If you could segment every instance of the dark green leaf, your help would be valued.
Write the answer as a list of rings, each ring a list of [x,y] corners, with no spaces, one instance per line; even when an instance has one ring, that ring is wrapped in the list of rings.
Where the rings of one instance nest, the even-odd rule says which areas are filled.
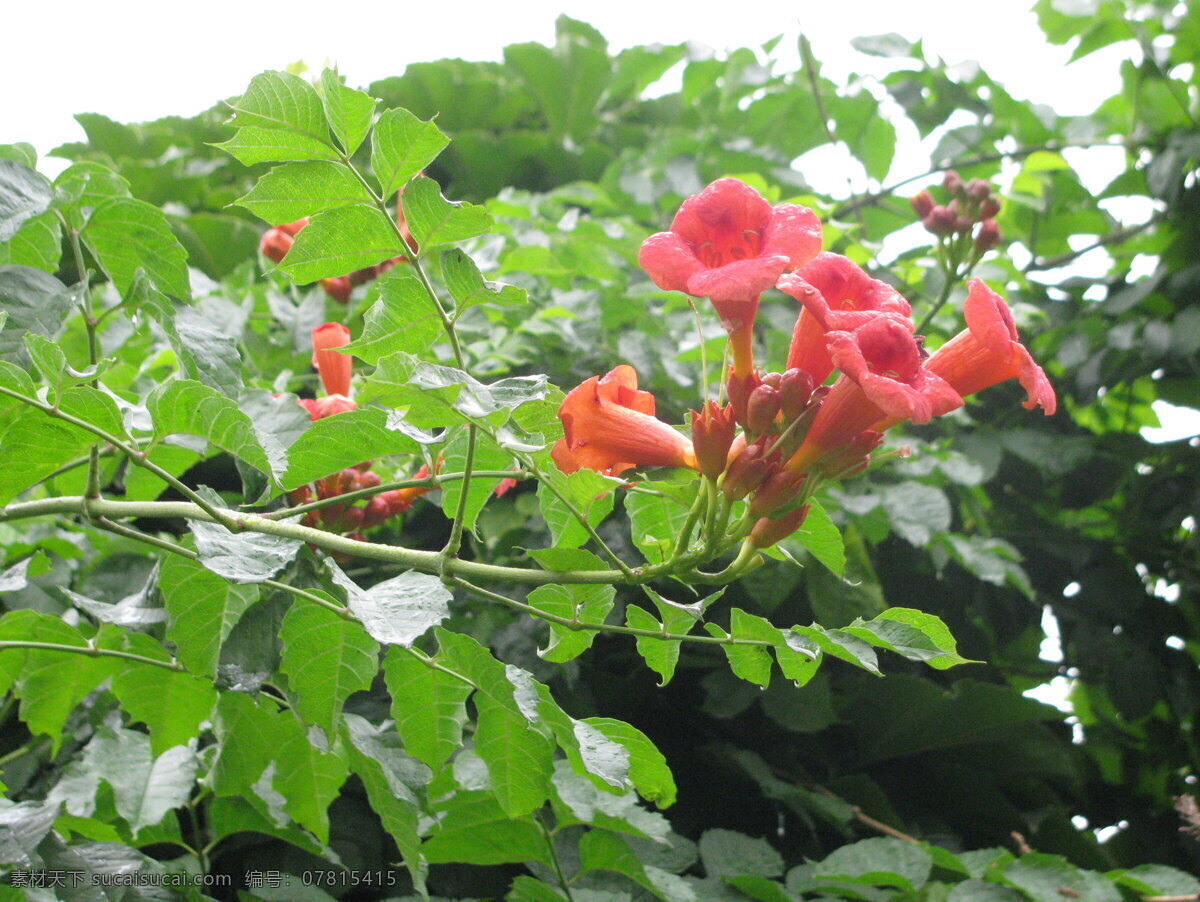
[[[172,555],[164,560],[158,582],[169,617],[166,636],[177,646],[179,659],[190,670],[206,676],[215,676],[221,645],[240,618],[259,596],[256,586],[232,584],[194,561]]]
[[[463,679],[398,647],[392,647],[386,652],[383,668],[385,682],[392,700],[391,711],[407,752],[437,771],[462,744],[462,730],[467,718],[466,701],[473,687]]]
[[[23,163],[8,159],[0,159],[0,242],[6,242],[15,235],[25,222],[47,211],[52,199],[50,184],[45,177]]]

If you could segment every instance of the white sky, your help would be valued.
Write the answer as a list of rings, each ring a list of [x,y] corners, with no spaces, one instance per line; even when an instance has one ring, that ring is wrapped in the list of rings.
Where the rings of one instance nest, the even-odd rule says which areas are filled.
[[[526,41],[552,42],[554,17],[561,11],[597,26],[615,49],[644,43],[694,40],[717,48],[756,45],[782,32],[789,52],[802,28],[834,81],[866,63],[846,43],[852,36],[896,31],[911,39],[924,38],[927,49],[954,63],[975,58],[1016,96],[1048,103],[1063,112],[1085,113],[1118,88],[1112,53],[1102,53],[1066,68],[1067,50],[1043,43],[1029,0],[991,0],[986,4],[956,0],[841,0],[709,4],[621,0],[605,2],[486,2],[459,0],[417,4],[403,0],[353,0],[340,4],[302,0],[212,0],[186,4],[169,0],[44,0],[27,4],[7,0],[3,14],[7,39],[0,60],[0,144],[25,139],[44,153],[57,144],[83,137],[71,116],[77,112],[99,112],[121,121],[142,121],[165,115],[190,115],[242,91],[254,73],[304,59],[314,64],[334,60],[355,87],[402,71],[407,63],[456,56],[471,59],[498,59],[504,44]]]

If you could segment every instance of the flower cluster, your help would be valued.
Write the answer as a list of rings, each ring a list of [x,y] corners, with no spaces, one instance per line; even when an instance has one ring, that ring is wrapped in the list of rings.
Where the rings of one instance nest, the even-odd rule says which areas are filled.
[[[981,280],[971,281],[964,310],[967,328],[929,356],[915,331],[910,304],[894,287],[871,277],[845,256],[820,251],[822,225],[810,209],[790,204],[771,205],[743,182],[729,178],[717,181],[683,203],[669,231],[650,236],[643,244],[638,259],[657,286],[709,298],[729,333],[732,363],[726,384],[727,404],[709,400],[691,414],[691,438],[655,417],[654,396],[638,389],[634,369],[622,364],[603,377],[593,376],[568,394],[559,411],[565,433],[551,454],[564,473],[587,467],[612,476],[640,466],[686,467],[699,471],[730,502],[747,501],[746,539],[755,548],[766,547],[794,532],[803,523],[809,498],[822,484],[865,470],[885,431],[905,420],[919,425],[962,406],[964,397],[1001,381],[1016,377],[1028,395],[1024,406],[1054,413],[1057,399],[1047,377],[1020,342],[1007,304]],[[752,328],[761,293],[774,286],[801,304],[783,372],[763,373],[754,365]],[[990,222],[999,204],[974,181],[961,188],[950,208],[967,223]]]
[[[350,343],[350,330],[340,323],[326,323],[312,330],[313,360],[325,393],[316,399],[298,399],[314,421],[357,409],[357,403],[351,398],[352,358],[338,350]],[[375,527],[406,511],[416,499],[430,491],[429,487],[409,487],[385,491],[374,495],[359,505],[353,503],[333,504],[308,511],[303,515],[303,524],[361,538],[360,530]],[[324,500],[360,490],[374,488],[382,484],[379,475],[372,471],[370,462],[364,462],[287,493],[289,503],[295,505],[307,504],[314,499]],[[413,476],[414,481],[431,475],[424,464]]]
[[[957,172],[950,170],[944,175],[943,188],[952,198],[944,205],[938,204],[928,188],[911,197],[909,202],[927,230],[941,240],[964,239],[973,234],[972,245],[977,256],[998,245],[1002,236],[995,218],[1001,210],[1000,200],[994,196],[990,185],[983,179],[972,179],[965,184]]]

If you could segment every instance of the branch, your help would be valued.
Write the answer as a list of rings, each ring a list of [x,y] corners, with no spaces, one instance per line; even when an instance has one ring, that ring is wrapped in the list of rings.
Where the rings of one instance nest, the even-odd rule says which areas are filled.
[[[1101,236],[1094,242],[1082,248],[1052,257],[1032,260],[1025,268],[1024,272],[1047,270],[1066,265],[1093,250],[1114,244],[1120,244],[1161,221],[1165,216],[1165,212],[1158,212],[1144,222],[1120,228]]]
[[[183,666],[174,661],[165,661],[115,649],[106,649],[88,645],[78,646],[46,642],[19,640],[0,640],[0,649],[22,648],[36,650],[56,651],[83,655],[91,657],[113,657],[155,666],[178,672],[187,672]]]

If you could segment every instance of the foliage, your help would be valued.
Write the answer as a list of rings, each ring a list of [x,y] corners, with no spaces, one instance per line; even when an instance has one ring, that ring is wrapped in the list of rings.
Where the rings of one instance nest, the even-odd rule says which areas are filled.
[[[1016,100],[983,72],[957,73],[894,34],[857,42],[891,71],[835,85],[802,45],[802,71],[782,71],[772,45],[715,56],[681,44],[612,52],[591,26],[562,17],[555,46],[512,45],[501,63],[426,62],[358,91],[336,74],[261,73],[239,98],[194,118],[130,125],[83,113],[86,141],[54,151],[70,163],[51,180],[27,144],[0,147],[0,655],[3,854],[11,885],[33,870],[208,877],[182,897],[240,898],[795,899],[1055,900],[1195,895],[1198,845],[1179,825],[1171,798],[1192,792],[1196,769],[1198,441],[1148,442],[1159,401],[1200,408],[1198,33],[1193,5],[1038,2],[1044,33],[1081,56],[1117,42],[1129,48],[1121,92],[1088,116],[1068,117]],[[1004,294],[1063,402],[1056,417],[1029,416],[1011,382],[900,438],[913,454],[821,493],[800,532],[753,562],[721,546],[693,559],[678,535],[706,499],[690,471],[563,475],[550,461],[564,391],[623,362],[633,365],[670,423],[709,391],[726,340],[712,312],[655,287],[635,265],[640,243],[707,182],[733,174],[775,201],[808,204],[825,220],[825,245],[897,285],[934,348],[958,331],[965,286],[901,196],[950,170],[998,184],[1004,245],[971,265]],[[309,335],[327,319],[352,326],[358,410],[314,421],[296,401],[318,396]],[[804,153],[840,144],[873,190],[834,200],[806,184]],[[772,291],[760,308],[755,347],[766,369],[783,369],[796,306]],[[929,172],[889,182],[897,137],[911,124],[932,149]],[[283,263],[256,255],[263,229],[305,218]],[[1058,675],[1069,679],[1071,716],[1022,695]],[[1061,628],[1062,662],[1038,656],[1047,613]],[[1122,156],[1103,190],[1085,188],[1094,157]],[[326,527],[359,502],[360,530]],[[388,497],[387,514],[368,524],[371,497]],[[144,886],[119,898],[167,898]],[[1122,198],[1145,218],[1118,219]],[[284,887],[248,880],[276,870]],[[346,278],[345,307],[327,281]]]

